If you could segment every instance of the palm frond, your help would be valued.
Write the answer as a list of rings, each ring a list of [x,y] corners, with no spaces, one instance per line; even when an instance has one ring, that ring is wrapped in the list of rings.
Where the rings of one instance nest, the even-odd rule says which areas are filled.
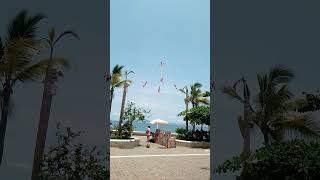
[[[125,67],[123,66],[117,65],[113,68],[112,73],[113,74],[120,74],[121,77],[122,69]]]
[[[48,29],[48,38],[49,36],[48,42],[50,45],[54,45],[53,44],[56,36],[55,29],[52,27]]]
[[[205,91],[202,95],[204,97],[210,97],[211,93],[209,91]]]
[[[126,83],[129,87],[133,82],[132,80],[122,80],[120,81],[115,84],[114,83],[114,87],[118,88],[119,87],[123,87]]]
[[[209,105],[210,103],[210,101],[206,98],[202,97],[198,97],[200,98],[195,99],[195,102],[198,104],[202,104]]]
[[[237,93],[235,88],[228,86],[224,86],[223,88],[222,86],[221,92],[224,94],[228,95],[228,96],[241,102],[242,104],[244,101],[244,99],[239,95]]]
[[[288,68],[281,65],[279,65],[272,68],[269,73],[269,78],[270,82],[271,82],[276,85],[282,83],[287,83],[291,81],[294,77],[294,74],[292,70]]]
[[[296,131],[300,133],[305,136],[310,137],[320,137],[320,122],[316,121],[312,119],[309,116],[303,115],[300,116],[292,116],[287,118],[287,120],[279,122],[279,124],[283,129],[291,131]]]
[[[4,52],[3,59],[4,59],[3,63],[1,63],[0,71],[3,72],[12,72],[21,71],[30,63],[33,56],[42,48],[42,44],[38,41],[28,38],[15,38],[14,40],[8,41],[5,47]]]
[[[54,42],[53,45],[55,45],[58,41],[59,43],[59,40],[65,36],[69,36],[68,35],[73,37],[78,40],[80,40],[80,37],[74,32],[70,30],[66,31],[65,31],[60,34]]]
[[[45,75],[50,59],[43,59],[37,63],[25,68],[23,71],[19,72],[16,76],[16,80],[23,81],[21,82],[28,81],[33,81]],[[71,67],[68,60],[64,58],[61,58],[55,57],[52,61],[53,66],[59,68],[59,69],[63,68],[68,69]]]
[[[286,105],[288,110],[289,109],[291,111],[297,111],[302,108],[306,106],[308,103],[306,99],[304,98],[296,98],[296,99],[289,101],[285,103],[285,107]]]
[[[179,89],[180,92],[186,94],[186,90],[185,92],[184,89]]]
[[[24,10],[22,10],[16,15],[10,23],[8,27],[8,37],[7,41],[10,41],[16,38],[31,38],[31,39],[35,37],[39,22],[45,18],[46,17],[42,14],[38,14],[31,16],[30,17],[28,11]]]
[[[199,88],[203,87],[202,86],[202,84],[198,82],[197,81],[194,85],[193,83],[193,87],[198,89]]]
[[[239,83],[244,79],[242,78],[238,80],[234,83],[233,88],[236,89],[238,88],[236,87],[240,84]]]

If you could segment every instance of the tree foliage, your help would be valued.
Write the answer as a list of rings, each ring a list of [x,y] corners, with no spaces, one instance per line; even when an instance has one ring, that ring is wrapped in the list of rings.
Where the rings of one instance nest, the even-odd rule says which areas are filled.
[[[123,117],[124,123],[121,127],[121,129],[120,130],[119,126],[115,127],[119,130],[117,131],[121,131],[121,133],[112,137],[112,138],[119,139],[128,139],[130,138],[134,128],[133,126],[133,122],[136,121],[144,121],[149,117],[151,110],[136,106],[135,103],[131,102],[130,101],[124,111]]]
[[[188,120],[191,124],[200,125],[210,125],[210,107],[205,105],[201,106],[196,106],[187,111],[184,111],[178,114],[178,116],[184,116],[184,120]]]
[[[127,120],[131,126],[133,122],[137,120],[143,121],[148,117],[149,117],[151,110],[136,106],[135,103],[131,102],[129,102],[125,110],[123,117],[124,120]]]
[[[86,148],[83,144],[75,143],[76,138],[82,133],[73,131],[71,128],[66,128],[62,129],[58,123],[56,136],[57,138],[57,142],[54,146],[50,147],[49,151],[44,155],[43,161],[41,165],[41,179],[46,180],[58,180],[56,179],[75,180],[81,179],[85,180],[98,179],[105,180],[109,179],[109,172],[110,171],[106,170],[107,156],[99,151],[94,147],[91,149]]]
[[[257,150],[249,156],[240,155],[234,157],[230,160],[226,161],[215,169],[215,173],[240,172],[240,175],[236,176],[238,180],[246,179],[257,180],[269,180],[280,179],[284,180],[288,179],[293,180],[317,180],[320,176],[320,143],[314,142],[307,143],[301,140],[294,140],[287,142],[275,142],[271,144],[261,148]]]
[[[307,93],[304,92],[304,97],[299,100],[298,103],[299,103],[296,109],[296,111],[300,113],[311,112],[320,110],[320,96],[319,94],[315,94]]]
[[[300,99],[296,99],[289,88],[289,84],[294,77],[294,73],[289,68],[282,66],[275,66],[267,73],[261,73],[257,74],[258,88],[258,92],[253,107],[250,106],[251,111],[250,120],[254,125],[260,129],[264,137],[264,140],[266,144],[273,140],[279,141],[285,138],[287,132],[298,132],[307,137],[319,137],[320,124],[306,115],[293,113],[301,107],[303,107],[306,103]],[[244,101],[236,92],[234,88],[228,87],[223,89],[224,93],[243,103]],[[243,118],[239,116],[238,120],[241,131],[243,134]]]
[[[197,82],[197,83],[191,85],[190,88],[190,95],[188,97],[188,102],[191,102],[192,106],[197,106],[201,104],[205,104],[206,105],[210,104],[208,97],[210,97],[210,92],[206,91],[202,91],[201,88],[202,88],[202,84]]]

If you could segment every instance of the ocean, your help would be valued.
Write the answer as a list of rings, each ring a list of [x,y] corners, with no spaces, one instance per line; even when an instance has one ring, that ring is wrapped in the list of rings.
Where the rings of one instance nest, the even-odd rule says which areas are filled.
[[[151,129],[151,131],[153,131],[155,130],[157,126],[155,125],[153,125],[148,122],[135,121],[133,124],[134,128],[134,131],[140,131],[144,132],[149,125]],[[160,125],[158,126],[160,130],[175,132],[176,129],[179,128],[185,128],[185,123],[172,123],[170,122],[166,125]],[[119,121],[115,121],[111,120],[112,126],[117,125]],[[207,131],[208,130],[208,126],[204,125],[203,128],[203,130]],[[196,126],[196,129],[201,129],[201,126]],[[189,130],[193,129],[192,128],[192,125],[189,125]]]

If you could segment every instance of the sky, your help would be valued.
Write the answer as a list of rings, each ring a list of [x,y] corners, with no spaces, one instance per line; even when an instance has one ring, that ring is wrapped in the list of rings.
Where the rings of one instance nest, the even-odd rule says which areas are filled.
[[[188,86],[196,82],[200,82],[203,86],[203,90],[209,90],[210,72],[210,9],[209,0],[196,1],[190,0],[164,0],[160,1],[156,0],[141,0],[137,1],[125,0],[111,0],[110,39],[110,68],[112,68],[117,64],[125,66],[124,70],[135,71],[127,77],[133,81],[133,84],[129,87],[127,95],[127,102],[134,102],[138,106],[152,110],[149,120],[160,118],[175,123],[184,123],[183,119],[177,116],[178,113],[185,109],[184,99],[184,95],[175,89],[173,85],[175,83],[179,89]],[[122,93],[123,89],[117,89],[115,95],[112,106],[111,119],[118,121],[121,104]],[[163,71],[164,83],[160,90],[160,93],[157,92],[160,79],[160,69],[161,57],[165,57]],[[145,88],[141,87],[147,81]]]

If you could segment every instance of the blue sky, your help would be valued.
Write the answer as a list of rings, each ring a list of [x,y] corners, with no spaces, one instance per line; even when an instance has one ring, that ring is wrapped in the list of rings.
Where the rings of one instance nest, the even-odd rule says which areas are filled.
[[[152,115],[150,119],[160,118],[170,122],[183,123],[183,121],[176,115],[184,109],[183,95],[174,88],[173,83],[180,87],[197,82],[203,83],[203,90],[209,90],[210,68],[210,21],[209,0],[203,0],[199,1],[189,0],[111,0],[111,69],[117,64],[124,65],[126,69],[134,71],[136,74],[128,76],[135,82],[128,88],[127,100],[134,102],[139,106],[151,109]],[[121,103],[122,89],[117,89],[115,95],[112,107],[111,120],[118,120]],[[158,86],[160,79],[160,67],[161,57],[166,57],[164,69],[164,83],[159,94],[157,91]],[[145,81],[148,81],[146,87],[142,88]]]

